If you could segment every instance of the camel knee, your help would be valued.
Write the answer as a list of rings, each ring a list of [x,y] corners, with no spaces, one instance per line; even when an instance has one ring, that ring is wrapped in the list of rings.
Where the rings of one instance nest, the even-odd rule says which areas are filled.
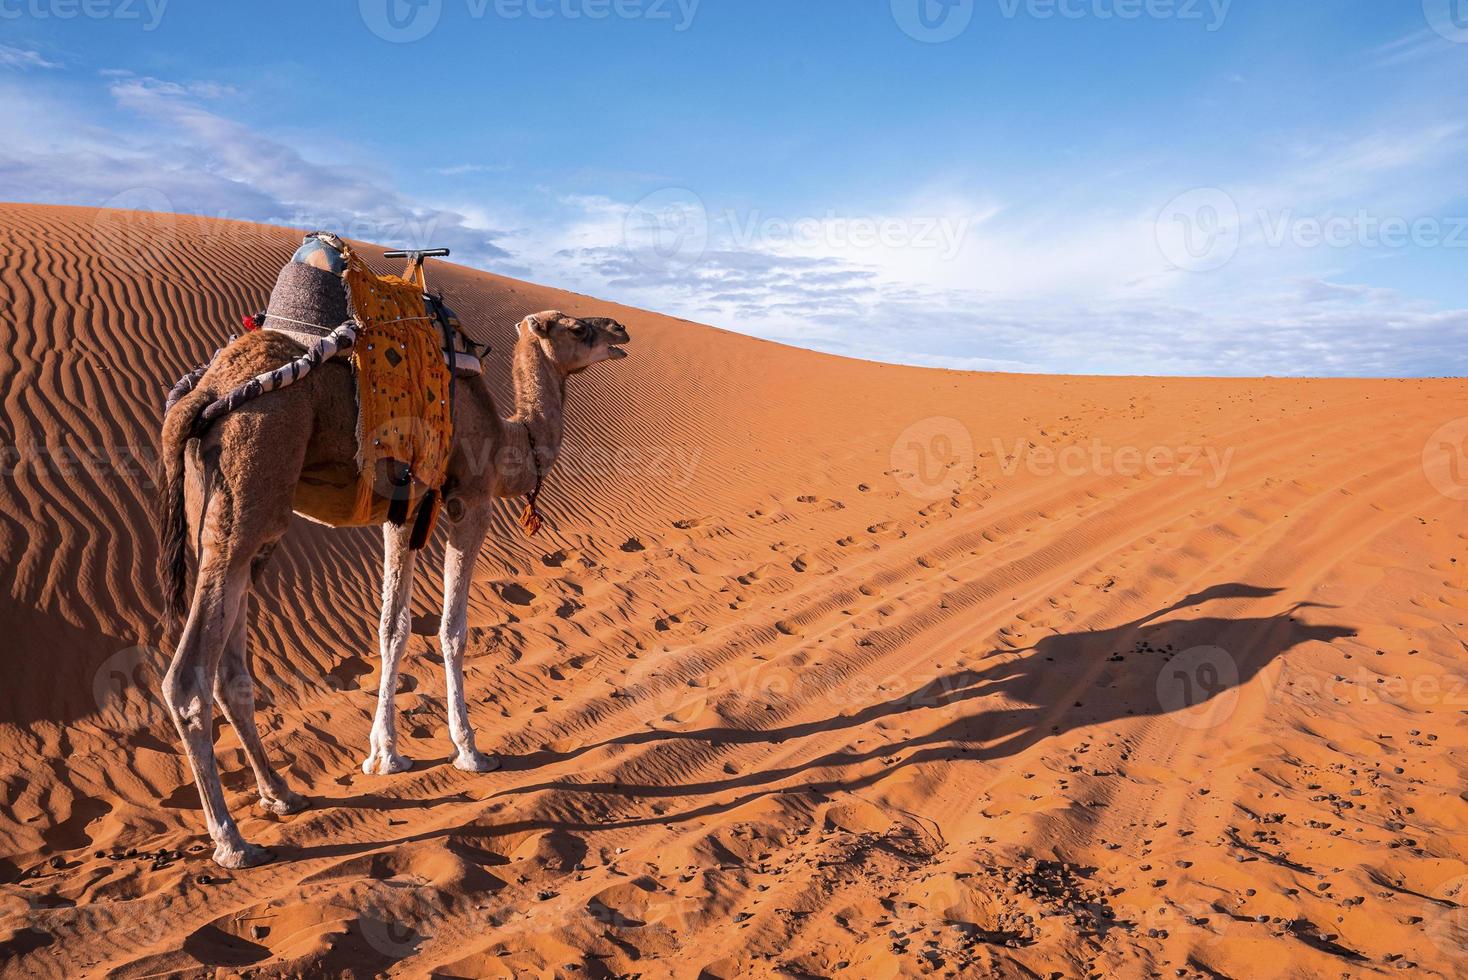
[[[209,686],[204,683],[201,670],[175,664],[165,676],[163,688],[164,700],[174,721],[183,733],[192,734],[206,731],[209,720]]]

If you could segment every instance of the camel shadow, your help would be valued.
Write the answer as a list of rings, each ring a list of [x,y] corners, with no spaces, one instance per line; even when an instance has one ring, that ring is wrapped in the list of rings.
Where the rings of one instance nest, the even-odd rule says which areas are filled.
[[[757,789],[800,776],[803,772],[845,768],[879,759],[892,760],[884,770],[852,780],[831,779],[805,784],[807,789],[824,792],[855,789],[920,761],[997,760],[1019,753],[1044,739],[1130,717],[1176,716],[1181,731],[1226,725],[1238,692],[1287,651],[1309,642],[1329,643],[1355,634],[1345,626],[1305,624],[1294,614],[1314,604],[1296,604],[1273,616],[1166,618],[1212,601],[1269,599],[1280,591],[1230,582],[1209,588],[1131,622],[1105,629],[1053,634],[1020,651],[992,650],[984,659],[993,665],[956,671],[928,679],[901,696],[819,720],[765,729],[718,727],[684,731],[646,731],[615,738],[562,755],[540,752],[507,762],[506,769],[528,768],[573,757],[599,747],[690,740],[719,744],[781,743],[792,739],[825,738],[881,720],[901,721],[903,716],[975,702],[975,711],[965,712],[927,734],[864,748],[843,745],[799,765],[756,771],[728,778],[664,785],[606,781],[552,780],[509,788],[501,796],[556,790],[642,798],[698,796]],[[991,700],[1006,706],[984,711],[976,702]],[[735,806],[763,794],[756,791]],[[655,823],[679,819],[667,815]],[[822,692],[800,691],[817,698]]]
[[[601,747],[698,740],[713,745],[774,743],[813,738],[835,743],[829,751],[801,763],[712,779],[662,784],[601,780],[552,779],[506,788],[493,796],[501,801],[549,790],[597,796],[660,800],[738,794],[682,810],[627,818],[583,821],[541,817],[434,830],[385,842],[292,848],[291,858],[303,859],[399,845],[441,837],[492,839],[536,830],[569,833],[668,825],[703,819],[732,811],[771,794],[829,795],[870,787],[909,767],[931,762],[998,761],[1020,753],[1043,740],[1133,717],[1175,716],[1180,733],[1227,725],[1237,693],[1287,652],[1311,642],[1330,643],[1356,634],[1348,627],[1305,623],[1295,614],[1315,604],[1295,604],[1269,615],[1177,617],[1211,602],[1271,599],[1280,591],[1229,582],[1195,593],[1170,606],[1115,627],[1049,635],[1023,650],[993,649],[975,666],[923,680],[903,695],[853,709],[833,696],[831,718],[761,729],[724,726],[682,731],[642,731],[614,738],[567,753],[537,752],[504,760],[506,770],[515,771],[570,760]],[[841,744],[840,735],[878,721],[914,720],[925,711],[969,706],[929,732],[869,746]],[[792,782],[815,772],[826,776]]]

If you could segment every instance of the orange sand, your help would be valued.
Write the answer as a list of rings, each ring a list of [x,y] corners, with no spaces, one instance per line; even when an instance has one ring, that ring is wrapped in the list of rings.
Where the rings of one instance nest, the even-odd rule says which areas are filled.
[[[281,855],[266,868],[226,874],[209,862],[194,785],[155,687],[162,672],[150,475],[164,390],[262,304],[299,232],[222,221],[69,208],[0,207],[0,645],[0,975],[21,977],[335,973],[529,977],[1268,976],[1462,975],[1468,938],[1468,727],[1468,470],[1443,447],[1468,435],[1464,381],[1195,380],[1014,376],[911,369],[834,358],[441,263],[431,276],[478,338],[493,342],[492,381],[503,395],[513,323],[534,309],[614,315],[632,330],[631,358],[572,381],[567,452],[543,499],[551,529],[527,543],[506,506],[478,567],[466,683],[481,748],[501,754],[503,770],[478,777],[451,768],[436,641],[416,636],[405,665],[401,748],[418,766],[397,778],[361,774],[375,692],[379,535],[296,524],[267,576],[252,637],[267,749],[315,806],[294,818],[261,817],[237,739],[223,726],[217,742],[230,802],[246,835]],[[420,574],[417,604],[430,633],[437,580]]]

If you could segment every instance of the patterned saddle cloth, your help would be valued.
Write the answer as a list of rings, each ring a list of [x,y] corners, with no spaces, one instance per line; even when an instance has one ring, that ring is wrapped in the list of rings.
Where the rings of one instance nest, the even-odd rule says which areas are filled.
[[[359,477],[355,521],[370,522],[377,498],[389,500],[388,519],[401,525],[413,513],[431,530],[439,505],[438,493],[445,480],[452,440],[452,374],[444,362],[445,330],[425,309],[425,285],[419,265],[416,281],[374,273],[354,250],[344,249],[348,307],[359,328],[350,358],[356,378],[359,411],[357,436]]]

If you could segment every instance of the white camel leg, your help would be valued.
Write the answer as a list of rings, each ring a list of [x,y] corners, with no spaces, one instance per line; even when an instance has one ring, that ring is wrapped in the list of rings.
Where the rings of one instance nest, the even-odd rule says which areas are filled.
[[[499,766],[497,760],[476,750],[474,733],[468,719],[463,682],[463,664],[467,633],[467,601],[474,566],[488,527],[490,514],[488,506],[474,507],[450,530],[444,570],[444,604],[440,627],[440,639],[446,674],[446,701],[450,736],[457,750],[454,766],[462,770],[480,773],[491,771]]]
[[[256,700],[247,641],[247,634],[250,594],[247,588],[239,597],[229,635],[215,680],[214,689],[215,701],[235,730],[256,777],[261,807],[279,815],[298,813],[309,806],[309,800],[291,789],[271,764],[258,732],[255,720]]]
[[[212,696],[216,674],[230,628],[232,616],[246,587],[249,569],[242,563],[233,563],[206,544],[201,560],[191,611],[163,686],[165,702],[184,744],[202,802],[209,833],[215,845],[214,860],[223,867],[236,870],[271,861],[273,854],[244,840],[226,805],[212,743]]]
[[[409,769],[412,762],[396,753],[396,716],[394,699],[398,681],[400,661],[410,636],[410,604],[416,555],[408,546],[412,528],[410,521],[403,526],[384,525],[385,560],[379,640],[382,662],[378,701],[370,738],[370,752],[363,764],[363,771],[368,774],[388,775]]]

